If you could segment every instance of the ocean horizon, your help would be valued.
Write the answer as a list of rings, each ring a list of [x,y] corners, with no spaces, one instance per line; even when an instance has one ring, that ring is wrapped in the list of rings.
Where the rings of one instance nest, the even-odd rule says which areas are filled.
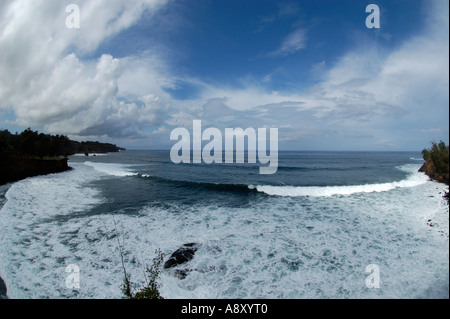
[[[122,299],[123,270],[119,251],[122,245],[125,266],[133,282],[142,286],[145,282],[145,266],[150,264],[157,250],[162,250],[166,261],[170,255],[185,244],[195,244],[197,249],[193,258],[187,262],[161,271],[161,295],[168,299],[331,299],[449,298],[448,206],[442,197],[447,186],[430,180],[425,174],[418,171],[424,161],[420,152],[399,152],[279,151],[278,171],[272,175],[259,175],[260,164],[173,164],[168,151],[124,151],[97,156],[70,156],[71,171],[26,179],[0,188],[0,276],[6,283],[9,299],[76,299]],[[67,287],[68,266],[76,266],[79,276],[79,287]]]

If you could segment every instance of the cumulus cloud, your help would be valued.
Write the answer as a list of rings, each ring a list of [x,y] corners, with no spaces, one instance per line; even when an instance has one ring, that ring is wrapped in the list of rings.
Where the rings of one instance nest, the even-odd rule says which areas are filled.
[[[381,147],[394,147],[406,130],[424,133],[448,132],[448,106],[448,92],[449,82],[448,1],[433,1],[433,5],[429,5],[425,30],[393,48],[381,48],[378,43],[353,48],[334,61],[322,61],[310,67],[318,82],[307,90],[283,92],[270,89],[266,79],[247,81],[235,88],[176,73],[162,53],[153,48],[135,55],[118,58],[106,53],[96,51],[106,39],[113,37],[137,23],[143,14],[156,15],[167,2],[162,0],[146,0],[124,1],[117,0],[79,1],[81,12],[81,29],[72,30],[65,28],[65,5],[59,0],[34,1],[24,0],[9,0],[0,2],[0,112],[14,112],[17,125],[45,130],[51,133],[63,133],[79,136],[137,139],[148,136],[152,132],[166,147],[169,142],[169,129],[179,126],[189,128],[193,119],[202,119],[204,125],[218,127],[280,127],[280,141],[307,148],[311,140],[322,148],[330,148],[339,139],[356,143],[363,148],[368,142]],[[306,49],[307,33],[305,29],[296,29],[280,41],[279,47],[264,58],[283,57]],[[186,87],[196,88],[196,94],[186,99],[178,99],[172,94],[181,84]]]
[[[318,85],[315,92],[309,95],[314,103],[323,105],[327,112],[346,121],[352,122],[364,120],[379,124],[395,118],[397,125],[401,125],[403,120],[436,121],[435,115],[442,111],[442,106],[448,104],[449,66],[448,18],[439,20],[442,11],[448,11],[448,2],[434,2],[434,9],[429,13],[435,17],[432,27],[428,27],[422,34],[413,37],[395,49],[387,53],[380,53],[376,46],[357,49],[344,55],[328,73],[324,81]]]
[[[320,63],[321,69],[320,82],[306,91],[298,92],[273,92],[257,85],[247,84],[244,88],[234,89],[206,86],[203,90],[202,98],[195,101],[203,109],[190,112],[191,117],[202,118],[205,123],[213,123],[219,127],[235,126],[250,127],[276,126],[280,128],[280,138],[287,143],[291,141],[308,145],[308,140],[313,138],[319,146],[321,142],[324,148],[332,148],[338,139],[340,144],[347,143],[349,149],[369,147],[387,149],[394,149],[400,145],[413,148],[417,141],[405,141],[405,137],[418,131],[424,126],[448,128],[449,47],[448,36],[448,16],[441,12],[448,12],[448,1],[435,1],[429,10],[428,25],[423,31],[391,50],[382,48],[376,43],[355,48],[344,55],[326,69],[326,60]],[[292,52],[303,47],[304,32],[299,32],[287,37],[277,54]],[[181,118],[188,119],[184,112],[171,113],[171,124],[183,122]]]
[[[16,124],[45,130],[54,133],[66,133],[74,135],[95,135],[100,136],[139,135],[137,129],[145,125],[159,125],[162,120],[161,113],[164,106],[157,98],[150,96],[148,91],[140,96],[133,96],[133,101],[126,101],[119,96],[119,82],[124,70],[128,69],[128,60],[114,58],[109,54],[87,59],[87,55],[94,53],[102,42],[128,28],[139,20],[142,14],[154,14],[166,1],[154,0],[118,1],[120,0],[78,1],[81,14],[81,29],[68,29],[65,23],[68,14],[62,1],[54,0],[38,1],[17,0],[2,2],[0,9],[0,110],[7,111],[12,109],[16,116]]]

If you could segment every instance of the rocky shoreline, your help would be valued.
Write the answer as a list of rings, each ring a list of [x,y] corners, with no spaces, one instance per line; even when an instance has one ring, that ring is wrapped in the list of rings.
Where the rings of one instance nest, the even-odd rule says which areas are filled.
[[[0,276],[0,299],[8,299],[7,294],[7,289],[4,281]]]
[[[113,144],[88,141],[89,142],[79,142],[70,140],[67,136],[61,135],[50,135],[41,133],[28,129],[20,133],[13,134],[6,130],[0,130],[0,185],[11,183],[30,177],[63,172],[71,169],[68,165],[68,156],[78,153],[86,154],[95,153],[107,153],[118,152],[126,150]]]
[[[449,173],[441,174],[437,173],[436,170],[435,166],[432,160],[428,158],[419,170],[419,172],[423,172],[433,180],[446,184],[448,187],[449,183]]]
[[[21,180],[30,177],[45,175],[67,171],[71,169],[68,165],[68,159],[66,158],[40,159],[21,153],[9,150],[0,151],[0,185],[3,185]]]

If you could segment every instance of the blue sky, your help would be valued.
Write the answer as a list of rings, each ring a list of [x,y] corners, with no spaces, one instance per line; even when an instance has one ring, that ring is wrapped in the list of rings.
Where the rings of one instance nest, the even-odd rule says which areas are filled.
[[[69,1],[44,0],[35,5],[26,0],[6,0],[0,6],[0,126],[15,131],[28,127],[50,133],[66,134],[77,140],[93,139],[114,143],[132,149],[167,149],[171,147],[170,132],[177,127],[192,128],[193,119],[200,119],[205,126],[219,128],[278,127],[280,149],[295,150],[420,150],[432,140],[449,140],[449,85],[448,0],[344,0],[340,1],[196,0],[183,1],[167,0],[121,0]],[[376,4],[380,7],[381,29],[368,29],[365,24],[367,4]],[[65,28],[66,6],[72,2],[80,7],[80,29]]]
[[[174,29],[169,27],[163,22],[152,19],[143,19],[136,25],[104,43],[95,53],[98,57],[106,51],[117,57],[123,57],[144,52],[155,45],[162,45],[176,57],[171,62],[173,67],[180,71],[180,76],[185,75],[232,86],[239,86],[239,80],[246,77],[262,79],[269,74],[274,74],[269,89],[282,90],[296,90],[309,87],[320,80],[320,63],[326,61],[332,65],[345,53],[355,47],[367,45],[382,45],[381,50],[394,48],[423,27],[424,22],[422,8],[418,6],[411,6],[411,1],[379,1],[382,10],[386,10],[384,2],[389,4],[390,20],[387,13],[382,15],[383,30],[370,30],[365,27],[366,7],[371,1],[352,0],[344,1],[312,1],[220,0],[184,1],[169,8],[167,19],[175,19],[184,25]],[[304,35],[304,48],[283,52],[277,52],[283,39],[297,32]],[[189,97],[196,94],[196,87],[180,82],[180,92],[169,90],[176,97]]]

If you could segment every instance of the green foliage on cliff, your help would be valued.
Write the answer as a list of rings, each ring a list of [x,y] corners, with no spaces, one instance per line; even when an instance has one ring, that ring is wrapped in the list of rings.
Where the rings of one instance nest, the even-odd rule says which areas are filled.
[[[29,128],[20,133],[13,134],[6,130],[0,130],[0,150],[6,148],[10,150],[35,157],[43,158],[45,157],[68,156],[77,153],[101,153],[116,152],[124,149],[112,144],[95,142],[78,142],[70,140],[67,136],[61,135],[51,135],[37,132]]]
[[[122,264],[124,271],[124,280],[123,284],[121,288],[125,298],[130,299],[164,299],[159,292],[161,285],[158,281],[160,275],[161,269],[161,265],[163,261],[164,255],[161,250],[156,250],[152,265],[146,267],[146,285],[138,290],[135,294],[133,289],[130,276],[127,272],[124,266],[123,261],[123,254],[122,257]]]
[[[112,144],[93,142],[78,142],[70,140],[67,136],[59,135],[52,135],[41,133],[28,129],[20,133],[13,134],[6,130],[0,130],[0,185],[16,181],[30,177],[62,172],[70,169],[67,163],[68,161],[67,156],[79,153],[107,153],[121,151],[122,149]]]
[[[57,156],[70,155],[71,141],[66,136],[58,135],[48,135],[27,129],[21,133],[12,134],[6,130],[0,131],[0,138],[3,142],[3,147],[7,146],[11,150],[24,154],[41,158],[47,156],[52,157]]]
[[[431,148],[422,150],[422,154],[425,161],[430,160],[433,162],[435,169],[437,174],[449,174],[449,147],[441,140],[439,144],[434,141],[433,140]]]

